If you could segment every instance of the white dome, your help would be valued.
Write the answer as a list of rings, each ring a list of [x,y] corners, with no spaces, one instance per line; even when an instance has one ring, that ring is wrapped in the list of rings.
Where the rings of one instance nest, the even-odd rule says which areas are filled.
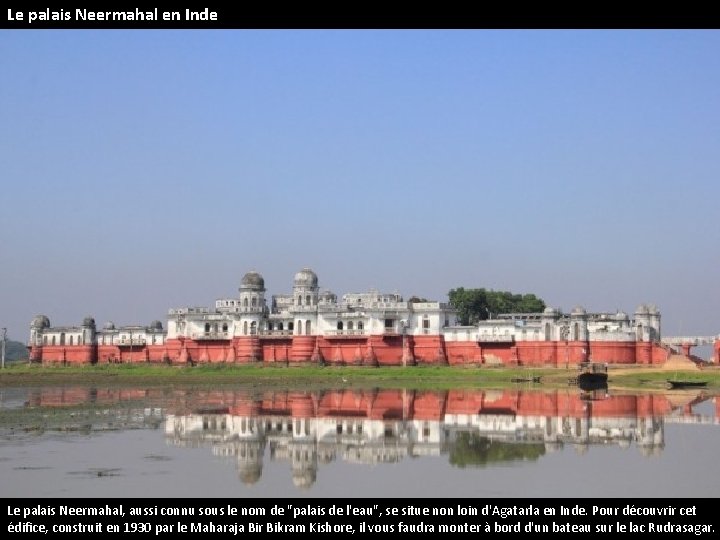
[[[314,271],[306,267],[301,270],[295,274],[294,281],[294,286],[299,287],[316,288],[318,285],[318,278]]]
[[[241,281],[241,288],[246,289],[264,290],[264,279],[261,274],[255,271],[250,271],[244,275]]]

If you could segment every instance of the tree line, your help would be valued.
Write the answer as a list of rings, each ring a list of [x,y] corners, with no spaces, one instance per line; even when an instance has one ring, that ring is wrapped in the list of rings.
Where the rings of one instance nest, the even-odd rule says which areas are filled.
[[[27,360],[29,355],[27,347],[21,342],[7,340],[5,344],[5,356],[6,362],[11,362],[16,361]]]
[[[449,301],[457,311],[459,325],[472,325],[480,321],[494,317],[501,313],[542,313],[546,306],[545,302],[532,293],[518,294],[507,291],[496,291],[483,288],[469,288],[459,287],[450,290],[448,294]]]

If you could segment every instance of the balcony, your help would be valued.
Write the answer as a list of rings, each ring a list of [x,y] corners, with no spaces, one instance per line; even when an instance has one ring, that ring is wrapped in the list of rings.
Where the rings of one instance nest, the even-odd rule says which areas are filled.
[[[259,333],[264,338],[285,338],[293,336],[293,330],[266,330]]]
[[[196,333],[191,336],[193,340],[224,340],[232,338],[229,332],[205,332],[203,333]]]
[[[397,317],[402,315],[407,312],[407,307],[403,305],[404,306],[385,306],[381,307],[381,312],[383,317]]]
[[[147,341],[145,338],[135,338],[129,339],[118,339],[113,341],[113,345],[120,347],[145,346]]]
[[[365,329],[338,329],[336,330],[329,330],[325,332],[325,338],[350,338],[362,336],[366,335]]]
[[[233,312],[244,313],[263,313],[265,309],[264,306],[236,306],[232,307],[223,307],[223,309]]]
[[[312,313],[317,311],[318,307],[317,305],[293,305],[288,307],[288,311],[295,313]]]
[[[515,340],[514,335],[506,334],[486,334],[488,335],[482,334],[478,336],[478,343],[514,343]]]

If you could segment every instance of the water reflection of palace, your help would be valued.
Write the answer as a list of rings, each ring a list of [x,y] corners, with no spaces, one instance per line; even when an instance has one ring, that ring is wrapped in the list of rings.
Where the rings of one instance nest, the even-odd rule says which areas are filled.
[[[240,392],[208,392],[203,407],[183,414],[166,415],[165,432],[169,441],[178,446],[211,446],[213,454],[236,459],[240,479],[245,483],[255,483],[260,479],[267,448],[271,459],[290,462],[294,484],[299,487],[309,487],[315,482],[319,465],[337,460],[366,464],[391,463],[410,457],[447,455],[451,464],[459,467],[488,465],[492,463],[534,460],[569,443],[581,454],[594,444],[615,444],[621,447],[636,446],[645,457],[659,454],[664,446],[664,425],[667,417],[687,422],[697,419],[691,407],[707,398],[697,394],[655,395],[585,395],[569,390],[547,392],[508,390],[462,390],[444,391],[382,390],[335,390],[318,392],[274,391],[258,396]],[[713,422],[717,424],[717,397]]]
[[[164,429],[167,440],[176,446],[211,447],[213,454],[235,460],[241,481],[250,485],[261,478],[264,460],[289,463],[296,487],[312,487],[320,466],[335,461],[370,465],[397,462],[409,457],[445,456],[454,467],[482,467],[494,464],[536,460],[547,453],[569,446],[584,454],[592,445],[635,447],[646,457],[661,453],[665,443],[665,426],[669,423],[720,423],[720,397],[691,391],[636,395],[609,395],[603,390],[592,395],[579,393],[576,388],[547,391],[509,389],[493,390],[458,389],[445,391],[348,389],[315,391],[216,389],[55,387],[29,390],[22,396],[5,395],[0,427],[13,429],[13,420],[26,427],[35,422],[43,429],[71,434],[133,429]],[[694,412],[694,405],[714,400],[714,414],[705,417]]]

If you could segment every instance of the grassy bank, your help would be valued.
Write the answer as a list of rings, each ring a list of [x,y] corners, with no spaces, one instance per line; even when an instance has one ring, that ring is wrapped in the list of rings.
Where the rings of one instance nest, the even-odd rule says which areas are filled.
[[[666,388],[668,380],[679,380],[691,382],[703,382],[707,383],[707,389],[712,390],[716,393],[720,393],[720,370],[715,368],[700,370],[680,370],[644,369],[625,370],[614,375],[610,370],[609,385],[613,387],[642,388]]]
[[[381,367],[376,368],[347,366],[340,367],[300,366],[272,366],[253,364],[242,365],[232,364],[210,364],[191,367],[148,364],[122,364],[118,365],[74,366],[15,366],[0,372],[0,385],[90,383],[117,384],[221,384],[269,386],[300,386],[305,387],[330,386],[385,387],[477,387],[510,384],[515,377],[526,377],[530,372],[526,369],[502,369],[458,368],[443,366]],[[552,373],[557,376],[556,370],[539,369],[531,371],[534,377]]]
[[[394,387],[433,388],[522,386],[531,387],[568,386],[568,379],[577,375],[574,368],[519,368],[424,366],[406,367],[356,367],[282,366],[222,364],[211,364],[192,367],[149,364],[123,364],[84,366],[41,366],[24,364],[10,366],[0,372],[0,386],[68,384],[130,384],[175,385],[187,384],[316,387],[323,386]],[[667,370],[652,367],[610,368],[609,375],[609,386],[648,388],[663,388],[669,378],[707,382],[708,388],[720,389],[720,370],[716,368],[689,371]],[[540,377],[540,383],[519,382],[515,379]]]

